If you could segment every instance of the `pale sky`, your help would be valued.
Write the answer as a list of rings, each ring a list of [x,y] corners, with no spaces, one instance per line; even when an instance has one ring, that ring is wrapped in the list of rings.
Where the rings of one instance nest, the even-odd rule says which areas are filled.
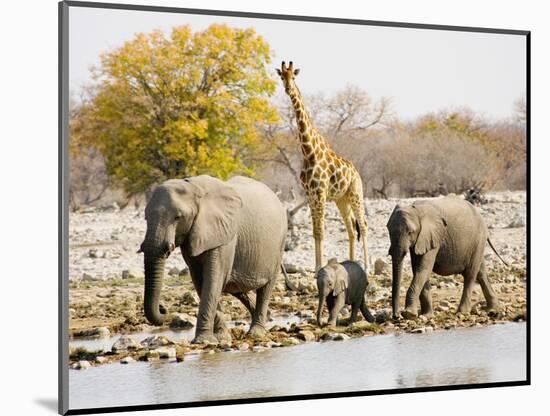
[[[82,85],[90,82],[89,66],[98,64],[100,53],[120,46],[136,33],[160,29],[168,33],[172,27],[187,24],[194,30],[202,30],[213,23],[222,23],[241,28],[253,27],[270,45],[274,52],[273,69],[280,66],[280,60],[292,61],[301,71],[296,82],[304,94],[323,92],[327,96],[349,84],[359,86],[375,98],[390,97],[396,115],[404,119],[410,119],[429,112],[466,106],[490,118],[503,118],[512,116],[513,102],[526,93],[526,44],[524,36],[355,25],[179,14],[167,13],[70,7],[69,40],[69,66],[70,88],[76,93]]]

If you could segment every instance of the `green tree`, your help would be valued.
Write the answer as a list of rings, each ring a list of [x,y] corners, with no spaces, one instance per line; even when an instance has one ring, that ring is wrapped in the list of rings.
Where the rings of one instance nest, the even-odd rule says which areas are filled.
[[[237,29],[215,24],[202,31],[193,33],[188,26],[175,27],[168,36],[159,30],[146,34],[139,34],[119,48],[101,55],[100,65],[93,70],[94,85],[88,98],[82,102],[71,123],[71,150],[89,146],[99,149],[104,158],[108,174],[115,183],[120,183],[129,194],[141,193],[165,179],[206,173],[225,178],[235,173],[254,174],[256,153],[263,151],[258,126],[277,122],[277,110],[269,104],[268,97],[274,93],[277,84],[268,74],[271,52],[268,44],[252,29]]]

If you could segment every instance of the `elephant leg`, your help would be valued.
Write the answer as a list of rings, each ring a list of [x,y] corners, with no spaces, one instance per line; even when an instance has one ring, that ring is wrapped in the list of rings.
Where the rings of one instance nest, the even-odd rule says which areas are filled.
[[[338,297],[333,297],[333,307],[329,309],[329,313],[328,324],[330,326],[336,326],[337,322],[337,318],[340,312],[345,305],[345,296],[336,296]]]
[[[251,320],[254,315],[256,306],[256,299],[254,294],[252,293],[247,292],[245,293],[242,292],[238,293],[233,293],[232,295],[239,300],[243,304],[250,314],[251,318]]]
[[[224,320],[223,312],[219,304],[218,306],[214,320],[214,330],[216,338],[220,341],[231,341],[231,336]],[[202,285],[202,273],[194,267],[191,277],[193,285],[197,293],[201,295]]]
[[[216,318],[219,312],[218,306],[222,291],[223,281],[222,277],[225,266],[221,260],[223,257],[219,250],[212,250],[207,256],[205,260],[203,272],[203,278],[200,284],[201,288],[200,293],[200,301],[197,319],[196,335],[191,343],[217,343],[218,341],[214,334],[214,326]]]
[[[485,264],[483,261],[477,276],[477,280],[480,284],[485,298],[487,303],[487,311],[496,311],[499,307],[499,303],[498,298],[491,285],[488,279],[486,272]]]
[[[428,279],[421,291],[420,298],[421,310],[421,314],[427,317],[431,317],[433,315],[433,311],[431,291],[431,285]]]
[[[266,333],[266,326],[269,302],[270,297],[276,282],[276,280],[272,279],[265,285],[257,290],[256,299],[256,308],[254,312],[252,322],[248,334],[253,337],[258,338],[263,338]]]
[[[221,306],[218,302],[218,309],[215,316],[214,323],[214,335],[219,342],[231,342],[231,334],[227,326],[225,321],[223,311],[221,310]]]
[[[357,321],[357,315],[359,311],[360,304],[354,303],[352,306],[351,313],[348,325],[350,325]]]
[[[464,286],[462,295],[457,312],[459,313],[468,314],[471,312],[471,299],[473,291],[477,278],[479,272],[479,268],[471,268],[462,273],[464,280]]]
[[[360,309],[362,314],[366,321],[370,323],[374,322],[375,320],[373,316],[369,310],[365,301],[363,297],[360,307]]]
[[[343,219],[348,236],[349,248],[349,260],[354,261],[355,253],[355,233],[351,208],[347,202],[343,199],[336,201],[336,204]]]
[[[402,312],[402,316],[406,319],[413,319],[417,317],[420,294],[425,285],[428,281],[433,268],[436,256],[436,250],[432,250],[419,257],[415,258],[413,261],[413,269],[414,277],[406,295],[406,306],[404,311]],[[415,255],[413,253],[411,257],[412,259]]]

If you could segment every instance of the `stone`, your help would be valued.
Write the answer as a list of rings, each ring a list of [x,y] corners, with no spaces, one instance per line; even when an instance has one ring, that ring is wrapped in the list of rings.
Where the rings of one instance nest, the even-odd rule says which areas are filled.
[[[273,341],[269,341],[266,345],[270,348],[277,348],[282,346],[282,344],[278,342]]]
[[[144,278],[144,271],[141,269],[135,268],[131,268],[133,269],[127,269],[123,270],[121,275],[122,279],[140,278]]]
[[[161,347],[154,350],[152,351],[158,353],[160,359],[176,359],[176,348],[172,347]]]
[[[191,316],[187,314],[182,313],[179,313],[175,314],[171,322],[170,323],[170,328],[184,329],[188,329],[192,328],[196,326],[197,321],[196,317]]]
[[[82,275],[81,281],[84,282],[95,282],[103,280],[98,276],[94,276],[88,273],[84,272]]]
[[[439,305],[445,307],[450,307],[450,304],[448,300],[444,299],[443,299],[439,301]]]
[[[251,346],[247,343],[245,342],[240,345],[239,345],[238,349],[241,351],[247,351],[250,347]]]
[[[106,338],[110,336],[111,335],[110,330],[106,327],[98,327],[94,329],[95,335],[96,336],[100,338]]]
[[[182,295],[182,299],[181,300],[183,304],[191,306],[198,306],[200,301],[199,297],[196,293],[191,291],[187,291]]]
[[[285,263],[284,266],[285,269],[288,274],[302,273],[303,269],[294,264],[290,263]]]
[[[122,364],[129,364],[135,362],[135,359],[129,356],[121,359],[120,362]]]
[[[332,339],[335,341],[346,341],[350,339],[351,337],[346,334],[342,333],[338,333],[340,334],[336,334]]]
[[[105,253],[103,250],[97,249],[90,249],[88,252],[88,257],[93,258],[103,258],[105,257]]]
[[[179,276],[180,274],[180,269],[177,267],[173,267],[168,271],[168,275],[175,277]]]
[[[507,228],[517,228],[524,227],[526,226],[526,222],[525,217],[522,216],[522,215],[518,215],[509,223]]]
[[[107,361],[106,357],[100,356],[98,356],[95,358],[95,362],[99,364],[102,364],[106,362]]]
[[[391,320],[391,314],[392,316],[391,310],[387,309],[384,309],[377,311],[374,316],[376,324],[377,323],[383,323],[389,320]]]
[[[380,275],[385,273],[388,269],[388,265],[385,261],[380,258],[379,258],[375,261],[374,266],[374,274],[376,275]]]
[[[126,335],[122,335],[111,347],[112,352],[117,353],[132,350],[138,350],[143,347],[132,338]]]
[[[415,328],[410,331],[411,333],[415,334],[424,333],[426,332],[426,328],[424,327],[417,327],[419,328]]]
[[[257,345],[258,346],[253,346],[252,349],[253,352],[258,352],[265,351],[267,348],[265,346],[261,346]]]
[[[315,340],[315,336],[312,331],[306,330],[301,330],[297,335],[298,338],[306,342],[314,341]]]
[[[85,360],[81,360],[79,361],[74,363],[71,367],[71,368],[79,370],[85,370],[91,367],[91,365],[89,361]]]
[[[288,338],[284,340],[287,345],[296,345],[300,344],[300,342],[297,338],[291,337]]]
[[[116,203],[118,202],[114,202],[107,204],[100,207],[100,210],[104,212],[116,212],[120,211],[120,206]]]
[[[155,335],[148,337],[141,341],[140,345],[144,348],[149,349],[153,349],[161,347],[168,345],[172,345],[174,341],[172,341],[165,336],[158,335]]]

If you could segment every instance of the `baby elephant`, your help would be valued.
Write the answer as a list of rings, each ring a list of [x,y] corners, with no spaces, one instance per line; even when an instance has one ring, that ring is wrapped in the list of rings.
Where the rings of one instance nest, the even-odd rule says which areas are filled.
[[[344,305],[352,305],[352,310],[349,325],[356,321],[358,311],[360,310],[365,319],[369,322],[374,322],[374,318],[369,311],[365,303],[364,296],[368,283],[366,274],[358,263],[351,261],[345,261],[339,264],[336,259],[331,259],[326,266],[322,267],[316,274],[319,298],[317,314],[317,321],[319,326],[322,326],[321,317],[325,300],[330,311],[328,325],[336,325],[337,317]]]

